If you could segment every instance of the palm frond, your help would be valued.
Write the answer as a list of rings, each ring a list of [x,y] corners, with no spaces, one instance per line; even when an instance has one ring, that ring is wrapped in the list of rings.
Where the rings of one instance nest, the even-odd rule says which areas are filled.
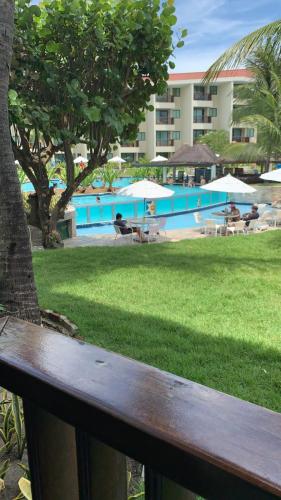
[[[204,79],[204,83],[206,84],[216,79],[219,73],[224,69],[229,69],[238,67],[240,65],[244,65],[246,60],[258,47],[263,45],[270,37],[272,41],[272,49],[276,52],[280,52],[281,42],[281,20],[277,20],[260,28],[246,36],[237,42],[220,56],[211,66],[208,70]]]

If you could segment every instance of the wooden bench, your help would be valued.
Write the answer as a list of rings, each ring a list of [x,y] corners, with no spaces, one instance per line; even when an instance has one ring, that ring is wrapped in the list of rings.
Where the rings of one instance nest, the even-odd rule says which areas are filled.
[[[94,346],[13,318],[0,318],[0,385],[23,397],[29,457],[34,500],[127,500],[126,454],[145,465],[146,500],[180,500],[194,498],[190,490],[208,499],[235,500],[259,500],[281,498],[281,415],[271,411]]]

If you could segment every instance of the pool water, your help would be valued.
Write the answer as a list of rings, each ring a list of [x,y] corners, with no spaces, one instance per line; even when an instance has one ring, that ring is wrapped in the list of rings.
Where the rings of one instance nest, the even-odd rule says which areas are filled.
[[[227,207],[229,210],[229,206],[225,204],[216,208],[214,207],[201,210],[200,213],[202,217],[203,222],[199,224],[195,222],[194,212],[181,214],[177,215],[173,215],[166,217],[166,229],[171,230],[191,228],[197,228],[204,225],[204,220],[209,219],[213,219],[217,221],[217,223],[223,223],[223,217],[215,217],[214,212],[223,210]],[[116,234],[112,224],[104,224],[104,225],[88,227],[78,227],[77,232],[78,236],[84,235],[88,235],[93,236],[103,234]],[[249,204],[238,205],[241,215],[244,213],[249,212]]]
[[[143,216],[146,209],[146,205],[143,199],[138,199],[110,194],[100,195],[100,200],[98,203],[96,195],[80,195],[72,197],[72,203],[76,209],[76,223],[78,226],[103,222],[109,222],[114,220],[118,212],[122,214],[124,218],[137,217]],[[180,186],[167,186],[172,189],[175,194],[169,198],[159,199],[154,200],[155,208],[155,214],[157,216],[176,213],[217,204],[225,202],[227,194],[204,191],[198,187],[191,188]]]

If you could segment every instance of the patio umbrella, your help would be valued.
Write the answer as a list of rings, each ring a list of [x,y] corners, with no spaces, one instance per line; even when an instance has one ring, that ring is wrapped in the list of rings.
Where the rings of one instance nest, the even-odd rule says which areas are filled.
[[[161,162],[168,161],[168,158],[165,157],[160,155],[158,155],[152,159],[151,162]]]
[[[75,164],[86,163],[88,163],[88,159],[82,156],[78,156],[74,161]]]
[[[270,172],[265,173],[260,176],[261,179],[271,181],[281,182],[281,169],[277,169]]]
[[[229,174],[201,187],[201,189],[212,191],[231,193],[252,193],[256,191],[256,189],[243,182]]]
[[[144,180],[131,184],[119,190],[117,194],[121,196],[127,196],[135,198],[144,198],[144,213],[145,211],[145,203],[146,199],[153,199],[166,198],[174,195],[174,191],[159,185],[153,182],[144,179]]]
[[[108,160],[108,163],[127,163],[125,162],[127,161],[122,158],[118,156],[116,156]]]

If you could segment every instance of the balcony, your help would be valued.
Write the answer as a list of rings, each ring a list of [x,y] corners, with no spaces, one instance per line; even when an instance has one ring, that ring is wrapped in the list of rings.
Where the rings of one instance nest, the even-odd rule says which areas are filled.
[[[122,142],[121,147],[139,147],[139,141],[137,140],[135,141],[130,142],[128,141]]]
[[[158,96],[157,94],[156,98],[156,102],[162,102],[160,103],[170,102],[174,102],[174,96],[169,94],[164,94],[166,95]]]
[[[156,140],[156,146],[174,146],[174,139],[168,139],[166,140]]]
[[[212,117],[208,116],[204,116],[202,117],[194,117],[193,119],[193,123],[212,123]]]
[[[206,94],[198,93],[194,92],[193,100],[204,101],[212,101],[212,96],[213,98],[212,94]]]
[[[197,496],[221,500],[273,500],[281,497],[281,415],[174,375],[47,329],[12,318],[0,318],[0,368],[1,386],[22,397],[24,411],[33,500],[83,500],[128,500],[127,486],[128,482],[126,456],[131,456],[144,466],[145,500],[194,500]]]
[[[173,125],[174,123],[174,118],[172,117],[159,117],[157,118],[156,116],[156,124],[161,125]]]

